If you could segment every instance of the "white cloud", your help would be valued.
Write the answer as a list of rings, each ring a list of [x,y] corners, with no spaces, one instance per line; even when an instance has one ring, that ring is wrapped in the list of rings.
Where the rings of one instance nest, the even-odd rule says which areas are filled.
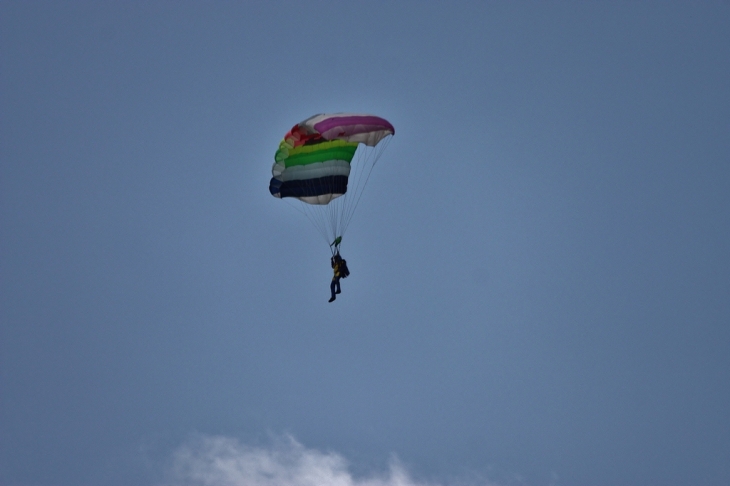
[[[327,453],[306,448],[291,437],[276,441],[272,446],[265,448],[244,445],[235,439],[217,436],[199,438],[179,448],[174,455],[167,486],[437,486],[427,483],[414,481],[396,459],[392,460],[388,472],[366,478],[354,478],[348,469],[348,463],[341,455],[331,452]]]

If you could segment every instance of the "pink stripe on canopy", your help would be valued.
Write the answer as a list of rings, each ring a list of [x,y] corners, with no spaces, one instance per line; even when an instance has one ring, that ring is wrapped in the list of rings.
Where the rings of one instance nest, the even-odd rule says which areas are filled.
[[[350,115],[348,116],[334,116],[321,121],[315,124],[314,127],[319,133],[328,138],[325,134],[336,137],[347,136],[376,131],[385,131],[394,134],[394,127],[386,120],[377,116],[367,115]]]

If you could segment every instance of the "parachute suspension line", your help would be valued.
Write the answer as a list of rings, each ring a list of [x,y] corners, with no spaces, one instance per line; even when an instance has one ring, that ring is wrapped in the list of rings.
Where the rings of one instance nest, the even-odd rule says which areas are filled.
[[[300,201],[295,202],[291,202],[284,198],[288,205],[307,217],[312,224],[323,239],[327,241],[327,236],[326,229],[321,225],[317,219],[312,217],[313,213],[311,214],[306,210],[308,205]]]
[[[306,207],[308,212],[312,215],[312,218],[316,220],[319,231],[325,241],[328,239],[327,223],[324,219],[321,211],[318,207],[310,205],[306,203],[302,202],[302,204]]]
[[[321,228],[321,231],[325,240],[328,239],[327,222],[323,214],[319,205],[311,205],[307,203],[302,203],[307,206],[308,211],[317,219]],[[314,182],[308,179],[307,183],[312,189],[314,185]]]
[[[372,159],[375,153],[374,150],[363,146],[357,155],[355,186],[350,198],[347,202],[342,215],[342,221],[343,227],[347,226],[350,219],[351,219],[354,206],[364,189],[364,174],[368,167],[372,165],[373,160]]]
[[[356,196],[358,190],[361,172],[364,161],[364,157],[363,155],[366,151],[364,146],[359,146],[355,152],[354,159],[350,164],[351,165],[348,187],[348,193],[340,205],[339,218],[339,225],[341,232],[344,232],[346,224],[345,223],[349,205],[354,196]]]
[[[309,216],[309,218],[313,223],[324,240],[327,240],[328,237],[327,232],[327,227],[325,223],[321,217],[321,213],[311,206],[307,203],[301,202]]]
[[[336,209],[338,204],[332,204],[337,202],[336,200],[332,200],[327,206],[328,219],[331,231],[332,231],[331,236],[333,240],[338,236],[337,231],[338,231],[337,222],[337,213]],[[332,185],[331,191],[335,190],[334,189],[334,185]],[[344,196],[339,196],[341,197],[335,199],[340,199]]]
[[[328,221],[321,205],[314,205],[303,202],[305,201],[300,201],[305,213],[325,241],[329,244],[330,240],[329,241]],[[309,180],[305,180],[310,189],[313,189],[315,185],[313,181]]]
[[[329,218],[328,218],[326,213],[329,208],[325,206],[323,209],[322,205],[310,205],[305,203],[314,216],[315,215],[319,222],[321,226],[321,231],[325,239],[329,245],[330,232],[327,230],[331,227],[328,223]],[[314,181],[308,181],[309,186],[314,186]]]
[[[337,233],[338,229],[336,224],[337,208],[337,199],[341,199],[342,195],[341,197],[331,201],[326,205],[325,209],[327,213],[327,218],[331,232],[330,236],[333,240],[338,236]],[[333,178],[329,178],[329,193],[333,195],[335,190]]]
[[[360,146],[355,154],[355,159],[351,164],[351,169],[348,187],[348,193],[342,202],[340,206],[338,222],[340,230],[340,235],[346,230],[349,211],[353,201],[361,190],[362,174],[365,167],[368,163],[369,156],[371,151],[365,146]]]
[[[389,135],[384,139],[375,147],[367,152],[363,157],[358,157],[357,164],[359,166],[355,190],[352,194],[351,200],[346,202],[345,208],[341,213],[341,234],[344,233],[353,217],[368,181],[376,164],[384,152],[393,137]]]

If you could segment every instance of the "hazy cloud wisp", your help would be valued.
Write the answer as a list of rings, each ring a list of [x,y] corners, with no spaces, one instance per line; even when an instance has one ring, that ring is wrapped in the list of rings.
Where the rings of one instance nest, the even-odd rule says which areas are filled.
[[[414,482],[395,458],[391,461],[389,471],[385,474],[362,479],[354,478],[348,469],[348,463],[341,455],[332,452],[326,453],[306,448],[291,437],[279,440],[269,448],[247,446],[232,438],[216,436],[199,438],[179,448],[174,454],[168,482],[164,486],[429,486],[425,482]]]

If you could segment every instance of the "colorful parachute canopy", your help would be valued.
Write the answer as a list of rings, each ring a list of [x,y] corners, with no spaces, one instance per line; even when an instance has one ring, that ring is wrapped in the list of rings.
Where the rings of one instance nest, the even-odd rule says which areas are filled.
[[[333,253],[339,250],[339,245],[353,215],[372,170],[394,132],[393,126],[383,118],[371,115],[338,113],[315,115],[294,126],[285,136],[276,153],[269,190],[276,198],[291,198],[300,200],[292,204],[313,223]]]
[[[273,177],[270,182],[270,191],[273,196],[280,198],[293,197],[312,205],[326,205],[347,192],[352,160],[360,143],[369,147],[374,147],[387,136],[394,134],[394,128],[387,120],[372,115],[339,113],[315,115],[294,126],[285,136],[276,153],[272,173]]]

